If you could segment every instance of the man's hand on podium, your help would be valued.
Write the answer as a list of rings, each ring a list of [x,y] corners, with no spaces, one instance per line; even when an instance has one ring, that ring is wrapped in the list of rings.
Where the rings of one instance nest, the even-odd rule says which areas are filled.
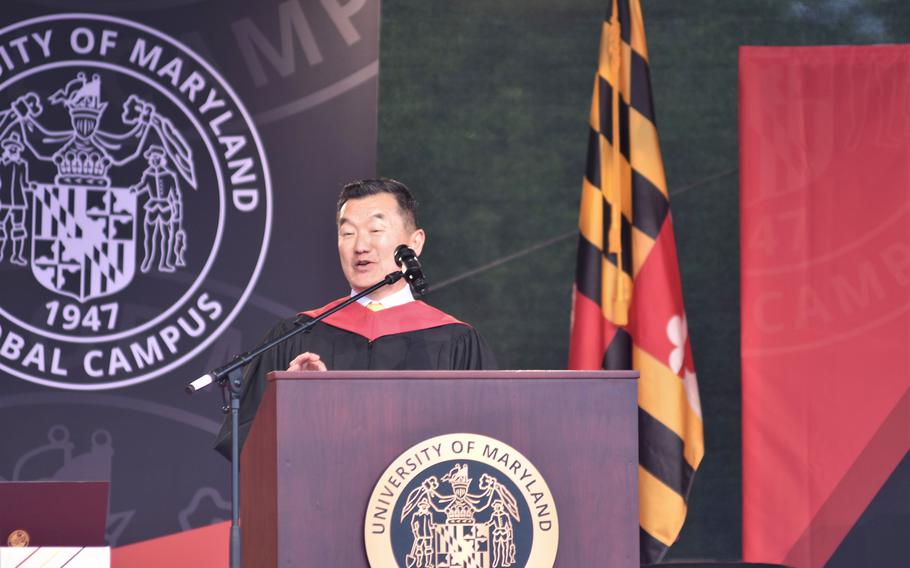
[[[327,371],[327,367],[318,354],[309,352],[305,352],[294,358],[289,364],[287,371]]]

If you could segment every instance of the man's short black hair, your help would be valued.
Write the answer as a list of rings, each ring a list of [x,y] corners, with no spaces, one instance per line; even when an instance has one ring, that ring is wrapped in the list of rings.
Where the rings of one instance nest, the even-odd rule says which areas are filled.
[[[387,192],[395,197],[404,220],[415,231],[419,226],[417,222],[417,202],[410,190],[402,183],[394,179],[382,178],[370,179],[356,180],[345,185],[340,193],[336,209],[336,220],[340,217],[340,213],[343,206],[348,200],[362,198]]]

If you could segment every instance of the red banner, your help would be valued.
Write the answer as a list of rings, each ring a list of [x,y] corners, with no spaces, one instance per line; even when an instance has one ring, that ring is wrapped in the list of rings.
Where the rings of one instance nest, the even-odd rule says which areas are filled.
[[[800,48],[741,48],[740,85],[743,461],[744,558],[750,561],[781,562],[801,568],[826,565],[910,448],[910,116],[910,45]]]

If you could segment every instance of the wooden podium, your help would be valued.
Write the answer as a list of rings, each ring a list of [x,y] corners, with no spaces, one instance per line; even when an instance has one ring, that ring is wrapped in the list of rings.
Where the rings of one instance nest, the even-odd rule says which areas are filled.
[[[383,472],[404,451],[426,439],[445,434],[470,433],[494,438],[520,451],[538,469],[548,485],[558,511],[559,541],[555,566],[562,568],[597,567],[635,567],[639,566],[637,395],[637,372],[524,371],[442,371],[436,372],[390,371],[334,372],[316,373],[270,373],[269,384],[241,455],[241,500],[242,554],[244,568],[317,566],[354,568],[369,567],[364,547],[364,527],[368,501]]]

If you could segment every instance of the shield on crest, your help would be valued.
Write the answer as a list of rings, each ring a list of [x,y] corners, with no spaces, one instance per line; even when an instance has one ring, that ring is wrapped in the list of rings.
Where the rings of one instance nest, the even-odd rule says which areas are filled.
[[[469,524],[444,524],[435,526],[435,567],[440,568],[490,568],[489,535],[489,525],[481,523],[471,523]]]
[[[34,194],[31,263],[33,275],[47,289],[83,302],[116,293],[130,284],[135,272],[137,198],[126,188],[95,187],[56,183],[52,184],[38,184]]]

